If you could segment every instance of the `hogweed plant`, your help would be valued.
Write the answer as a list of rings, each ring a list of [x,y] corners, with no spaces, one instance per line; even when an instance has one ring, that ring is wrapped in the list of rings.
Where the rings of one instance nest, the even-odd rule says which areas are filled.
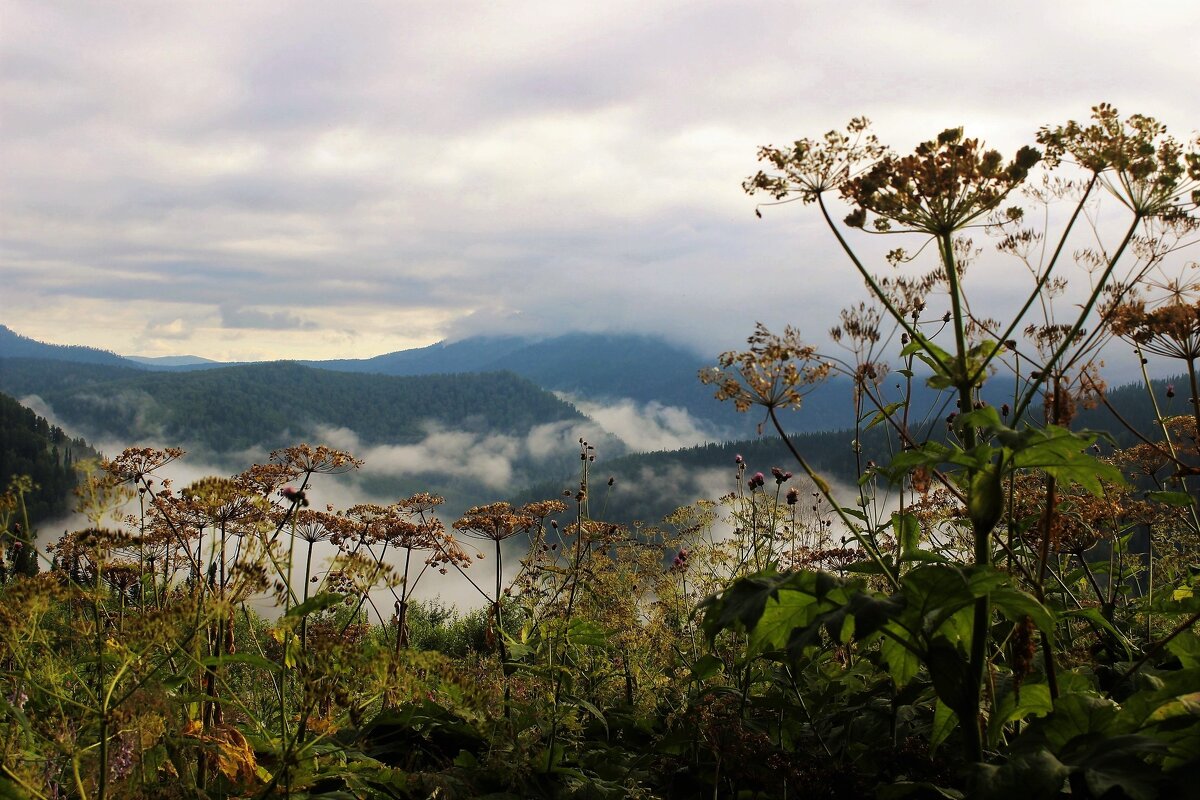
[[[955,732],[965,762],[978,764],[975,775],[1015,786],[1021,771],[1035,771],[1051,797],[1064,785],[1103,794],[1093,758],[1100,757],[1066,733],[1073,710],[1091,705],[1116,711],[1109,698],[1130,691],[1095,681],[1070,645],[1083,630],[1108,650],[1122,682],[1141,679],[1152,660],[1189,633],[1196,619],[1187,582],[1177,574],[1172,603],[1153,607],[1179,624],[1138,629],[1133,619],[1151,614],[1151,568],[1163,549],[1188,549],[1156,538],[1160,551],[1138,559],[1129,550],[1133,531],[1157,516],[1133,497],[1116,459],[1101,457],[1097,434],[1070,430],[1077,406],[1104,394],[1095,354],[1115,336],[1128,338],[1142,350],[1185,360],[1190,384],[1195,373],[1194,316],[1178,280],[1172,296],[1148,312],[1143,298],[1170,259],[1196,240],[1200,194],[1200,149],[1180,144],[1155,120],[1100,105],[1089,122],[1043,127],[1036,137],[1043,150],[1023,146],[1011,159],[951,128],[902,157],[881,146],[863,119],[853,120],[845,132],[759,151],[768,168],[749,178],[744,188],[778,202],[814,203],[869,293],[869,299],[834,334],[855,336],[854,391],[874,406],[865,410],[899,444],[884,462],[862,471],[864,485],[876,474],[912,491],[884,526],[838,499],[787,437],[776,412],[800,405],[803,391],[837,364],[788,330],[776,337],[759,326],[746,352],[725,354],[718,369],[700,376],[743,411],[760,406],[858,545],[850,580],[817,571],[768,569],[738,580],[703,604],[708,635],[736,629],[748,635],[746,657],[776,659],[789,675],[829,648],[877,663],[894,685],[893,703],[932,714],[926,741],[933,749]],[[980,253],[966,236],[973,230],[998,236],[999,252],[1022,259],[1032,283],[1014,314],[1003,323],[980,316],[970,296],[971,263]],[[889,404],[878,395],[881,328],[899,331],[899,374],[953,397],[946,425],[915,425],[911,398]],[[1128,792],[1140,769],[1161,769],[1149,783],[1177,780],[1168,774],[1200,753],[1170,732],[1178,726],[1143,715],[1119,728],[1158,749],[1111,783]],[[1152,493],[1162,515],[1193,527],[1195,501],[1183,481],[1194,469],[1179,448],[1145,439],[1182,491]],[[874,273],[852,245],[854,234],[911,238],[916,253],[897,247],[887,255],[886,278]],[[1021,202],[1071,202],[1068,212],[1043,215],[1052,225],[1035,230]],[[987,400],[1008,371],[1013,398],[998,409]],[[998,744],[1032,743],[995,764]],[[1115,198],[1124,223],[1097,209]],[[1094,554],[1102,542],[1110,555],[1102,576]],[[1071,310],[1066,316],[1054,300],[1070,290]],[[832,208],[840,201],[850,206],[840,225]],[[935,264],[924,274],[910,272],[922,258]],[[1026,190],[1038,170],[1045,176],[1040,187]],[[1193,681],[1185,669],[1172,691]],[[1049,737],[1056,724],[1066,739]],[[1130,612],[1117,623],[1117,605]],[[1200,393],[1192,383],[1193,411]],[[1140,584],[1146,599],[1131,597]]]

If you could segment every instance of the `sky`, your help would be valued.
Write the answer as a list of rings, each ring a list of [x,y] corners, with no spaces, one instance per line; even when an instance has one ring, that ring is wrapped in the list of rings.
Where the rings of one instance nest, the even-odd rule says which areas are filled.
[[[0,0],[0,322],[31,338],[149,356],[192,354],[220,360],[362,357],[480,333],[552,334],[577,329],[657,334],[709,354],[737,347],[759,320],[777,327],[789,322],[819,340],[839,309],[863,298],[861,285],[810,207],[767,208],[759,220],[740,183],[757,169],[756,148],[821,134],[865,114],[883,140],[902,151],[955,125],[1010,154],[1045,124],[1084,118],[1098,101],[1159,117],[1181,138],[1200,128],[1195,56],[1200,7],[1192,0],[1145,2],[804,2],[628,0],[527,2],[365,2]],[[979,280],[1003,294],[1005,267],[983,263]]]

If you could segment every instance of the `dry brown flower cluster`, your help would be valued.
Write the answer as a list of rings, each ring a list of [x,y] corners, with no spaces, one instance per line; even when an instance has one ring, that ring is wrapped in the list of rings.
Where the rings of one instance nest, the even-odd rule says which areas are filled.
[[[1138,216],[1172,218],[1184,215],[1200,206],[1200,139],[1193,140],[1189,149],[1167,134],[1166,126],[1151,117],[1135,114],[1122,121],[1117,109],[1105,102],[1092,108],[1092,124],[1084,125],[1072,120],[1065,125],[1041,128],[1037,138],[1046,149],[1046,160],[1052,166],[1069,157],[1085,169],[1098,175],[1109,192]]]
[[[759,160],[769,163],[778,173],[760,171],[742,184],[748,194],[766,192],[777,200],[783,200],[794,195],[806,204],[817,200],[821,193],[837,188],[864,168],[884,155],[888,151],[869,130],[869,120],[860,117],[850,121],[844,132],[831,130],[819,141],[804,139],[796,141],[791,148],[762,147],[758,155]]]
[[[1145,351],[1171,358],[1190,360],[1200,359],[1200,301],[1189,303],[1171,303],[1147,310],[1145,303],[1139,300],[1121,305],[1112,311],[1111,324],[1115,334],[1136,344]]]
[[[322,445],[315,446],[303,444],[273,451],[270,455],[272,464],[283,465],[303,474],[341,474],[360,467],[363,462],[348,453]]]
[[[786,327],[782,336],[773,334],[759,322],[754,333],[747,339],[751,349],[743,352],[729,351],[719,356],[719,366],[701,371],[698,376],[703,383],[717,386],[716,399],[732,400],[738,411],[745,412],[756,404],[769,409],[800,408],[805,394],[828,377],[832,365],[820,358],[815,348],[801,342],[798,331],[790,326]]]
[[[951,234],[995,209],[1027,176],[1040,159],[1040,153],[1035,148],[1023,147],[1007,165],[998,151],[984,149],[978,140],[964,138],[962,127],[943,131],[937,139],[920,144],[914,154],[902,157],[886,155],[868,171],[842,185],[842,195],[857,206],[845,222],[853,227],[864,227],[868,213],[878,216],[873,226],[879,231],[891,231],[893,223],[905,230],[922,232],[937,236]]]

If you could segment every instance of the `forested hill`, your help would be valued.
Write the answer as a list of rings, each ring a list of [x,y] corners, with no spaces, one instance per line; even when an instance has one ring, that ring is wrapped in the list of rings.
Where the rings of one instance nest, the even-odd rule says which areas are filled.
[[[98,455],[81,439],[72,439],[61,430],[5,394],[0,394],[0,493],[8,488],[13,477],[27,475],[32,479],[35,488],[24,498],[26,507],[32,524],[66,511],[71,503],[75,477],[73,466],[76,462]]]
[[[614,522],[630,524],[636,521],[653,524],[680,506],[702,499],[714,499],[735,490],[735,456],[742,455],[750,475],[761,471],[767,475],[767,490],[775,489],[769,473],[774,465],[799,476],[802,472],[783,442],[774,433],[753,439],[704,445],[680,450],[620,455],[604,452],[591,471],[591,511]],[[881,424],[861,435],[861,454],[854,453],[854,429],[798,432],[788,437],[821,476],[844,488],[838,494],[850,502],[856,481],[869,461],[886,464],[899,447]],[[1130,384],[1114,388],[1106,394],[1106,401],[1128,423],[1152,440],[1160,439],[1145,384]],[[1135,444],[1139,439],[1103,403],[1091,408],[1079,408],[1071,428],[1104,432],[1099,444],[1103,453]],[[1187,413],[1186,376],[1153,381],[1151,388],[1165,417]],[[556,481],[544,481],[519,492],[511,500],[517,504],[578,489],[578,476]],[[918,414],[915,418],[931,420],[924,427],[938,437],[945,436],[948,404],[942,401],[933,415]],[[1034,424],[1042,425],[1043,409],[1038,401],[1027,416]],[[1168,385],[1175,388],[1168,397]]]
[[[37,394],[52,408],[60,421],[75,430],[128,443],[150,439],[226,453],[252,448],[284,446],[311,439],[319,427],[350,428],[363,443],[413,443],[425,437],[430,422],[454,428],[493,432],[525,432],[537,424],[584,418],[573,407],[522,378],[509,373],[402,377],[332,372],[285,362],[266,363],[191,372],[150,372],[24,359],[0,359],[0,390],[19,396]]]
[[[123,366],[138,368],[137,364],[112,352],[85,346],[48,344],[23,336],[0,324],[0,358],[28,358],[96,364]]]

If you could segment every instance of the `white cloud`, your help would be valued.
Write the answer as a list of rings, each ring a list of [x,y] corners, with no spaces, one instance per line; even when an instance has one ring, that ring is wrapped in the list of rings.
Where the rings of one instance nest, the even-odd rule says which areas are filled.
[[[667,405],[654,401],[641,403],[629,398],[608,402],[591,401],[565,393],[555,393],[599,424],[602,428],[616,436],[633,451],[644,452],[675,450],[711,442],[723,441],[730,438],[710,423],[695,418],[686,409]]]

